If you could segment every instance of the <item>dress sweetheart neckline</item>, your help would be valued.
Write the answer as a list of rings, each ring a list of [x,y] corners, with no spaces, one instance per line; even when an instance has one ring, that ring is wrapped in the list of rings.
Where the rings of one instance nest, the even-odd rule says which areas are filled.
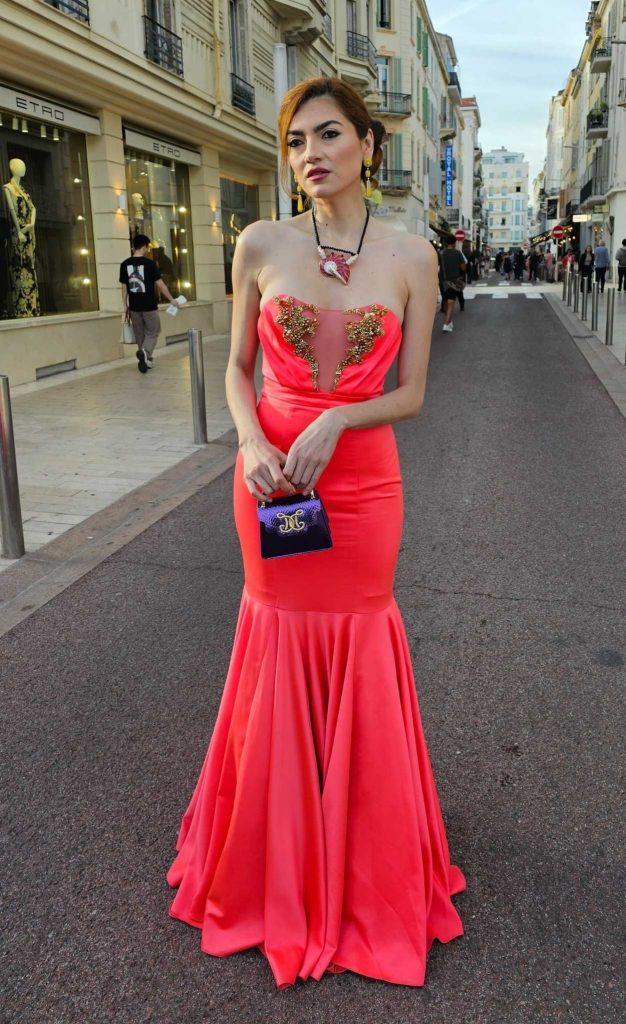
[[[378,306],[382,306],[382,304],[376,303],[370,303],[359,306],[354,306],[346,308],[327,307],[323,307],[315,303],[310,303],[295,296],[285,293],[278,293],[268,298],[259,311],[261,314],[269,304],[281,298],[289,299],[303,306],[314,306],[319,312],[334,312],[346,314],[355,310],[365,310],[369,311]],[[387,307],[385,307],[385,315],[390,315],[394,317],[400,327],[402,327],[403,322],[395,312]]]

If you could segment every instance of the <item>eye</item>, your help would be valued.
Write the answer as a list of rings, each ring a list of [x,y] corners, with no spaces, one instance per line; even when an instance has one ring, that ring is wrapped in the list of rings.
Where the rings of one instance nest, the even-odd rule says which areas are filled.
[[[288,148],[295,148],[296,145],[299,145],[301,140],[295,138],[290,140],[287,144]]]
[[[322,138],[328,137],[332,138],[336,137],[340,134],[338,131],[331,129],[327,129],[322,133]]]

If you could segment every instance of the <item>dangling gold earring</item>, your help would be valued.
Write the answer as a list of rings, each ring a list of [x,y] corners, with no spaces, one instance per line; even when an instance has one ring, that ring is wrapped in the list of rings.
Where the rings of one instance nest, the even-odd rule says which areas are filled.
[[[363,162],[365,167],[366,188],[365,192],[366,198],[370,198],[372,194],[372,190],[370,178],[371,174],[370,170],[372,163],[372,157],[366,157]]]
[[[296,180],[297,194],[297,209],[298,213],[304,212],[304,208],[302,194],[302,188],[300,183]]]

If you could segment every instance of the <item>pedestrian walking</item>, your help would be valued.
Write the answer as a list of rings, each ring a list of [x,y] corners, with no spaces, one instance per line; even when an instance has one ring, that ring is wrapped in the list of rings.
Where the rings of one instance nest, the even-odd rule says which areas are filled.
[[[436,297],[436,261],[426,240],[398,232],[370,214],[363,199],[383,158],[384,125],[372,118],[359,93],[337,77],[321,77],[301,81],[284,95],[277,121],[284,180],[293,172],[300,197],[313,205],[290,220],[253,222],[240,234],[233,261],[233,331],[225,386],[240,445],[234,480],[234,514],[243,556],[245,584],[229,672],[209,748],[194,795],[182,823],[169,883],[178,888],[170,915],[202,930],[202,951],[220,957],[257,945],[268,960],[278,988],[346,970],[396,984],[422,986],[427,950],[435,938],[446,943],[464,931],[451,897],[466,888],[462,872],[451,864],[437,792],[424,739],[406,635],[391,587],[402,533],[402,484],[392,423],[415,416],[422,407]],[[263,348],[263,387],[258,405],[254,384],[258,344]],[[397,389],[383,396],[385,376],[399,353]]]
[[[546,274],[546,280],[548,283],[552,283],[554,279],[554,272],[555,262],[554,255],[550,249],[547,249],[544,255],[544,263]]]
[[[540,257],[537,251],[533,249],[530,254],[528,259],[529,267],[529,281],[536,284],[538,277],[538,271],[540,263]]]
[[[440,260],[439,277],[441,285],[444,306],[445,320],[442,330],[448,333],[453,331],[453,315],[454,303],[458,299],[462,312],[464,308],[464,298],[463,291],[466,281],[465,275],[467,262],[462,252],[456,248],[455,236],[449,235],[446,240],[445,248],[440,252]]]
[[[616,257],[618,272],[618,291],[626,290],[626,238],[622,240],[621,246],[616,253]]]
[[[502,266],[502,271],[503,275],[507,281],[510,281],[512,269],[512,258],[509,250],[504,256]]]
[[[585,280],[587,283],[587,292],[591,291],[594,266],[594,255],[591,245],[587,245],[583,253],[580,255],[578,263],[580,274],[580,292],[584,290]]]
[[[496,273],[500,274],[504,258],[504,255],[502,251],[498,251],[495,257],[494,268]]]
[[[121,285],[123,310],[122,317],[123,322],[131,319],[137,348],[138,370],[144,374],[154,366],[153,355],[160,331],[160,321],[156,289],[172,304],[177,303],[163,281],[158,266],[149,256],[150,248],[150,239],[147,235],[137,234],[133,240],[132,247],[134,253],[120,264],[119,281]]]
[[[523,281],[524,268],[525,264],[525,257],[523,251],[519,248],[514,256],[514,272],[515,280]]]
[[[601,239],[594,251],[595,280],[600,284],[600,290],[603,294],[605,287],[605,277],[610,264],[610,258],[608,249],[605,244],[604,240]]]

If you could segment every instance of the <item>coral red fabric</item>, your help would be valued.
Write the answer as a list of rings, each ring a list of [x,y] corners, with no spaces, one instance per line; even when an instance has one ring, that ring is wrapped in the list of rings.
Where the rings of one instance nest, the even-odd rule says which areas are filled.
[[[262,561],[255,501],[244,486],[240,461],[235,469],[235,516],[244,559],[245,583],[229,672],[205,763],[180,830],[177,855],[167,881],[178,889],[170,914],[202,930],[202,950],[220,957],[257,945],[267,957],[278,987],[344,970],[395,983],[418,986],[424,984],[427,952],[434,939],[447,942],[464,932],[450,897],[466,888],[461,870],[451,865],[443,821],[424,737],[404,627],[393,595],[393,577],[402,528],[401,480],[394,436],[390,427],[345,432],[319,485],[331,526],[333,549],[297,557]],[[401,323],[391,311],[382,316],[383,331],[359,364],[345,366],[335,390],[313,390],[311,364],[296,352],[276,321],[280,296],[263,307],[258,323],[264,358],[264,386],[258,414],[267,437],[284,450],[325,407],[378,395],[401,340]],[[315,343],[320,383],[331,383],[341,351],[336,340],[368,307],[356,314],[316,309]],[[334,339],[324,351],[324,337]]]

